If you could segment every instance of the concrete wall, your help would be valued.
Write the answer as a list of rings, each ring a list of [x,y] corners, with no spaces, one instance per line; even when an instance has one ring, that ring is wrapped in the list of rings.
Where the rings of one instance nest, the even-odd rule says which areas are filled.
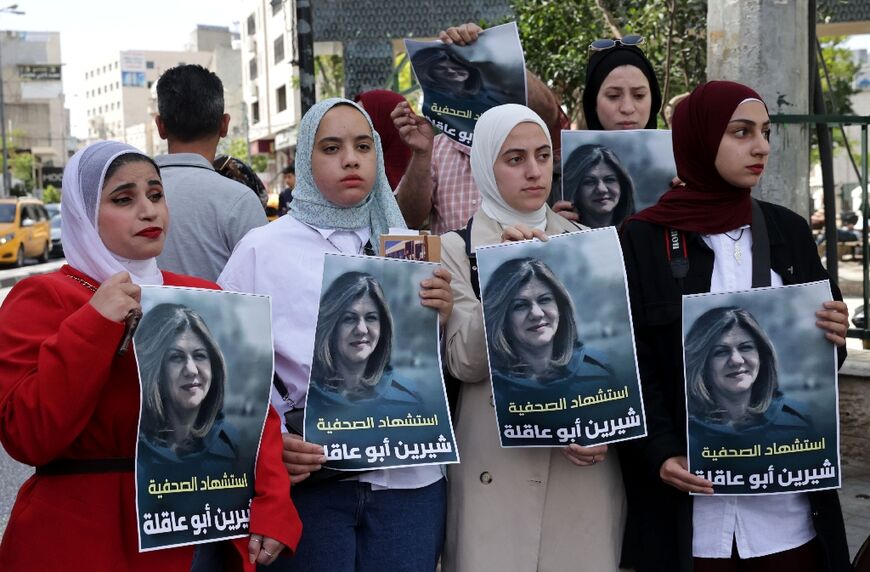
[[[707,80],[724,79],[741,82],[754,88],[765,99],[771,114],[808,114],[810,107],[808,51],[808,2],[804,0],[719,0],[708,3],[708,41]],[[759,186],[752,192],[756,197],[783,205],[808,217],[809,191],[808,185],[809,165],[809,129],[807,125],[774,125],[771,134],[771,153],[768,167]]]

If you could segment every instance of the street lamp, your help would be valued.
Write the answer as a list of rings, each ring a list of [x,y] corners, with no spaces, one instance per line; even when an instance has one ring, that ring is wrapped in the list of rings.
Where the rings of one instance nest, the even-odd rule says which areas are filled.
[[[4,196],[10,194],[11,183],[8,168],[8,155],[6,131],[5,110],[5,101],[3,93],[3,89],[2,42],[2,37],[0,37],[0,138],[2,138],[2,170],[3,192]],[[25,15],[24,11],[17,10],[18,4],[13,4],[4,8],[0,8],[0,13],[5,13],[17,15]]]

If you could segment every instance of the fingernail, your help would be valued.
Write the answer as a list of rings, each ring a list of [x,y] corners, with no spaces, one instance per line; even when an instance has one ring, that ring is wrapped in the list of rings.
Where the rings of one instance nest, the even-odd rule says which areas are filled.
[[[254,564],[256,560],[256,556],[253,554],[249,554],[249,560],[250,564]]]

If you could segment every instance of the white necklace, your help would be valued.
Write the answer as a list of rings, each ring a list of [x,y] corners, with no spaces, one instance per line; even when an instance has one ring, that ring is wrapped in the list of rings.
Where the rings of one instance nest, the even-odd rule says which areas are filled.
[[[743,253],[741,248],[739,242],[743,235],[746,228],[742,228],[736,238],[730,236],[727,232],[723,234],[731,240],[733,241],[733,256],[736,262],[739,264],[741,263]]]

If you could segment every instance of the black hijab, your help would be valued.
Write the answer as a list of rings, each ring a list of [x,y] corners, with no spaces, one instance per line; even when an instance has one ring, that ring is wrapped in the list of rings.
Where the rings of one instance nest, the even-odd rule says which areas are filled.
[[[586,81],[583,97],[583,108],[588,130],[605,130],[597,115],[596,105],[598,93],[605,79],[615,68],[625,65],[631,65],[641,70],[648,80],[652,97],[650,113],[645,129],[655,129],[657,125],[656,117],[661,107],[662,102],[660,88],[653,67],[640,48],[633,46],[618,45],[610,49],[594,52],[590,58],[587,66]]]

